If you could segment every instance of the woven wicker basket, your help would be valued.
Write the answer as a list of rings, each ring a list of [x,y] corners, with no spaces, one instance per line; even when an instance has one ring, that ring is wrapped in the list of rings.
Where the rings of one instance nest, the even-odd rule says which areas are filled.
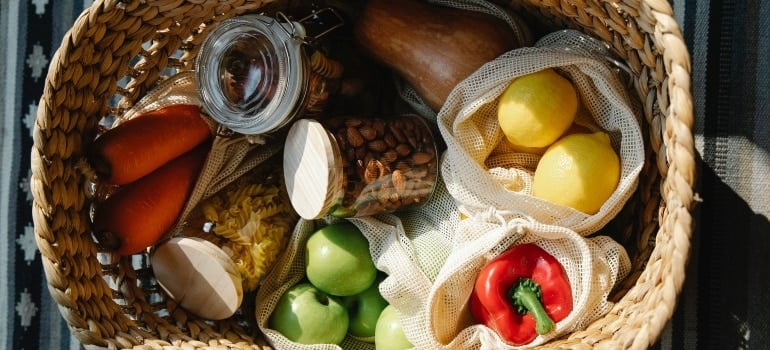
[[[76,20],[51,63],[35,126],[32,159],[35,232],[50,291],[74,335],[88,347],[152,349],[161,348],[269,348],[255,327],[235,319],[213,322],[199,319],[169,305],[157,287],[143,282],[151,272],[145,259],[135,257],[108,264],[102,259],[89,229],[89,202],[82,157],[96,131],[100,117],[128,109],[173,69],[189,70],[208,28],[227,18],[264,7],[271,1],[245,0],[97,0]],[[541,347],[566,348],[646,348],[655,342],[674,310],[683,282],[690,249],[696,168],[692,129],[693,116],[690,86],[690,63],[687,49],[669,4],[662,0],[515,0],[505,5],[555,28],[576,28],[607,42],[633,71],[635,92],[643,105],[647,158],[637,192],[624,210],[622,243],[629,248],[635,268],[614,296],[617,302],[611,312],[584,329]]]

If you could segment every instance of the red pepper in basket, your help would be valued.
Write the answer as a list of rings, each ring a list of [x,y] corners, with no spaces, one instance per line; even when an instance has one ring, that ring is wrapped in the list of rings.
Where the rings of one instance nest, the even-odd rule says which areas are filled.
[[[555,329],[555,323],[565,318],[572,310],[572,292],[567,275],[559,261],[537,245],[531,244],[515,245],[486,264],[477,278],[471,297],[471,311],[475,319],[497,332],[510,345],[524,345],[530,343],[540,334],[545,334]]]

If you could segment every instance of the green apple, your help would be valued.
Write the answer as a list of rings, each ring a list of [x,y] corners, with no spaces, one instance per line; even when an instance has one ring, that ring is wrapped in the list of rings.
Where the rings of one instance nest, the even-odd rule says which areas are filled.
[[[384,308],[376,324],[375,333],[375,350],[400,350],[411,349],[414,347],[405,335],[400,321],[397,309],[393,305],[389,305]]]
[[[340,344],[346,336],[349,322],[347,310],[340,299],[326,294],[307,282],[301,282],[288,290],[282,295],[268,321],[269,328],[277,331],[293,342],[304,344]]]
[[[423,272],[431,281],[435,281],[441,268],[445,263],[451,250],[451,244],[439,230],[434,229],[421,232],[411,237],[412,243],[418,264]]]
[[[351,296],[362,292],[371,286],[375,279],[377,272],[370,254],[368,241],[357,227],[351,223],[345,221],[330,224],[312,233],[307,242],[305,251],[306,275],[309,281],[320,290],[332,295],[341,296]]]
[[[389,303],[382,297],[379,291],[379,285],[385,277],[385,274],[378,274],[377,278],[371,286],[361,293],[351,296],[345,297],[345,304],[348,310],[349,318],[349,323],[348,334],[359,340],[370,343],[374,342],[375,328],[378,319],[382,311]]]

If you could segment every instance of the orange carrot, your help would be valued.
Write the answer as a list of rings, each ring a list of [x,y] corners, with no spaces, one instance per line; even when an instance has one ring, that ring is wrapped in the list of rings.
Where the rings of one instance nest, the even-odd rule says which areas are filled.
[[[114,185],[123,185],[134,181],[148,174],[173,159],[192,149],[212,136],[209,125],[202,119],[199,106],[181,104],[168,106],[139,115],[116,126],[95,139],[88,156],[90,163],[101,180]]]
[[[181,212],[196,182],[210,148],[210,142],[206,142],[181,156],[176,158],[149,174],[120,188],[116,192],[97,204],[94,212],[93,231],[99,242],[121,255],[129,255],[137,253],[154,244],[173,226]]]

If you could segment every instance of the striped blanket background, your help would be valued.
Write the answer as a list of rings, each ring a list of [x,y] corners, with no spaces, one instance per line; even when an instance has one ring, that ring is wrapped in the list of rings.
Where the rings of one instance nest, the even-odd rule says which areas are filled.
[[[697,147],[701,161],[699,223],[694,237],[691,263],[678,308],[655,348],[668,349],[717,349],[766,348],[770,342],[770,250],[770,115],[770,2],[761,0],[676,0],[671,2],[691,52]],[[0,104],[0,141],[0,231],[5,233],[0,242],[0,316],[7,321],[0,326],[0,349],[79,349],[80,345],[72,336],[48,292],[39,254],[35,245],[30,211],[31,195],[29,190],[31,131],[50,59],[72,22],[93,0],[0,0]]]

